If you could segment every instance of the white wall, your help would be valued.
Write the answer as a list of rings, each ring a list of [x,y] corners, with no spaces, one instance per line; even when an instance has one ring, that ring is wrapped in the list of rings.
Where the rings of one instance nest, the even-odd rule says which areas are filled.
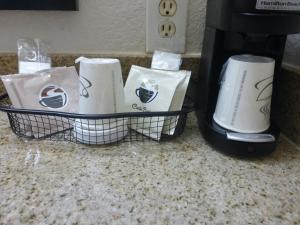
[[[66,12],[0,11],[0,52],[16,52],[16,41],[18,37],[37,37],[49,41],[52,46],[52,52],[57,53],[105,53],[128,54],[144,54],[146,42],[145,36],[146,10],[146,0],[80,0],[80,12]],[[200,54],[205,18],[205,8],[206,0],[190,0],[188,29],[187,40],[187,53],[192,54]],[[292,64],[300,65],[300,36],[296,36],[289,42],[287,55],[286,59]]]
[[[47,40],[51,42],[53,52],[85,52],[91,53],[106,52],[144,53],[146,42],[146,30],[145,26],[146,20],[146,0],[79,0],[80,12],[48,12],[0,11],[0,52],[11,52],[15,51],[17,37],[38,37]],[[203,0],[191,0],[187,47],[188,52],[199,52],[201,48],[200,43],[202,39],[203,16],[205,4]]]

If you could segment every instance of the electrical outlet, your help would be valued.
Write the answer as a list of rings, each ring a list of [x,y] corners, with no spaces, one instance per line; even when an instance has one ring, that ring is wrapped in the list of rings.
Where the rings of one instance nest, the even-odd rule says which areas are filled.
[[[163,16],[174,16],[176,13],[177,9],[177,5],[176,0],[161,0],[160,4],[159,5],[160,15]]]
[[[176,27],[174,23],[169,21],[165,21],[167,22],[162,22],[159,26],[159,32],[161,37],[164,38],[169,38],[173,37],[176,32]]]
[[[186,44],[186,32],[188,12],[188,8],[189,0],[147,0],[147,36],[146,51],[151,53],[157,50],[164,50],[179,53],[184,53]]]

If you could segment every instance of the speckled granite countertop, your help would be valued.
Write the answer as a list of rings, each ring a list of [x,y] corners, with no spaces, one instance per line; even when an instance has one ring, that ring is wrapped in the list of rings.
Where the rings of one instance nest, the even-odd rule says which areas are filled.
[[[64,143],[38,142],[28,142],[19,139],[11,133],[5,114],[0,113],[0,224],[176,224],[180,225],[191,224],[276,224],[281,225],[300,224],[300,151],[281,138],[277,152],[264,159],[240,160],[225,156],[211,149],[200,136],[193,115],[189,120],[185,133],[178,139],[168,143],[158,144],[153,142],[126,144],[110,147],[93,147]]]

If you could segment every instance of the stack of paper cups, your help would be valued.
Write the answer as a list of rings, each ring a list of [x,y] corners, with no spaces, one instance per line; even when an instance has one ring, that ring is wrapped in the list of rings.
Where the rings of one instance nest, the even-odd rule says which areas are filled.
[[[76,60],[76,63],[80,62],[80,87],[79,110],[79,114],[92,115],[99,115],[119,113],[124,112],[125,107],[124,86],[122,76],[120,61],[117,59],[90,59],[82,57]],[[87,144],[107,144],[118,141],[124,138],[128,134],[127,121],[123,118],[118,119],[94,119],[96,120],[76,119],[74,126],[74,135],[77,141]]]

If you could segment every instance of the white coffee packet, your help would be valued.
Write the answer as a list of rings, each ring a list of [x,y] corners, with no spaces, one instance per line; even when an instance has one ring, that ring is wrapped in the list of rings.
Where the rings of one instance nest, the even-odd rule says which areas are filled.
[[[160,51],[155,51],[153,55],[152,63],[151,68],[153,69],[173,71],[179,71],[182,63],[182,58],[180,54],[176,54],[168,52]],[[172,101],[169,111],[180,111],[182,108],[184,101],[189,82],[190,81],[191,73],[190,71],[186,71],[185,81],[180,84],[177,88]],[[175,117],[166,117],[163,129],[163,133],[169,135],[174,135],[177,124],[179,117],[177,116],[173,116]]]
[[[32,62],[19,61],[19,73],[22,74],[30,74],[35,73],[39,71],[49,69],[51,68],[51,64],[50,63],[46,63]]]
[[[185,72],[185,76],[184,81],[179,84],[175,92],[169,111],[178,111],[182,110],[183,105],[185,97],[189,83],[191,76],[191,71],[180,71],[183,73]],[[179,117],[180,116],[173,116],[171,117],[167,117],[165,120],[165,121],[163,129],[163,133],[169,135],[174,135],[177,124]]]
[[[24,109],[55,111],[71,113],[78,113],[79,89],[79,79],[75,67],[62,67],[43,71],[33,74],[19,74],[3,76],[1,78],[5,86],[12,103],[15,108]],[[18,114],[18,118],[23,126],[22,129],[26,130],[26,136],[32,135],[37,138],[41,138],[45,136],[65,130],[70,128],[70,123],[67,119],[59,117]]]
[[[169,71],[154,70],[132,65],[125,87],[125,101],[128,112],[164,112],[169,111],[176,89],[186,78],[186,72],[184,71],[173,72]],[[136,118],[131,118],[128,125],[133,129],[142,134],[150,137],[156,140],[160,140],[164,124],[165,118],[164,116],[156,116],[158,117]]]

